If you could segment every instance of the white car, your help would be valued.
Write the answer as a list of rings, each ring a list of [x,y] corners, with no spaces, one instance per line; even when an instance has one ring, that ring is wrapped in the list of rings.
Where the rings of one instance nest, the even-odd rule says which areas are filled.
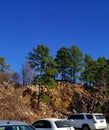
[[[37,130],[31,125],[21,121],[7,120],[0,120],[0,130]]]
[[[107,126],[106,120],[103,115],[102,113],[76,113],[71,115],[67,118],[70,120],[72,120],[74,128],[76,129],[89,130],[103,130],[108,127]]]
[[[51,118],[44,118],[46,119],[42,119],[38,120],[32,124],[37,130],[74,130],[73,126],[72,125],[72,121],[70,121],[66,119]]]

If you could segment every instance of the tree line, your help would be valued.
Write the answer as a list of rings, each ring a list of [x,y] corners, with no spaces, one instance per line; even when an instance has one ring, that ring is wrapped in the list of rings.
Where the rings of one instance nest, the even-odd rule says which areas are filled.
[[[97,60],[92,59],[92,57],[88,54],[83,54],[83,52],[76,46],[71,46],[70,48],[64,47],[62,47],[59,49],[54,57],[50,55],[50,49],[46,46],[42,44],[40,44],[35,48],[33,48],[31,52],[30,51],[26,57],[25,57],[27,61],[26,63],[22,64],[22,70],[20,76],[18,73],[10,71],[10,66],[6,64],[5,59],[6,58],[0,57],[0,78],[1,84],[5,84],[3,83],[6,82],[9,84],[18,85],[24,84],[22,85],[30,85],[40,83],[44,85],[54,85],[56,80],[60,79],[60,80],[69,82],[74,83],[81,83],[86,85],[89,86],[93,85],[94,86],[105,86],[105,87],[109,85],[109,59],[108,59],[104,57],[100,57],[99,56]]]

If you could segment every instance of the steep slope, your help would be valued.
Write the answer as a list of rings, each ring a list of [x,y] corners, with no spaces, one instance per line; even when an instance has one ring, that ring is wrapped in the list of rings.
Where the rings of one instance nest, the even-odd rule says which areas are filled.
[[[48,102],[40,102],[40,107],[38,107],[38,87],[27,87],[14,88],[12,87],[8,88],[0,87],[0,112],[1,114],[0,119],[9,119],[20,120],[25,121],[31,123],[38,119],[46,117],[50,117],[65,118],[71,113],[76,112],[106,112],[106,111],[109,107],[108,102],[109,104],[109,98],[108,96],[104,96],[103,91],[102,89],[94,88],[95,87],[86,89],[83,86],[79,85],[73,85],[68,83],[60,82],[57,87],[49,90],[44,88],[43,93],[49,97],[50,101]],[[103,106],[106,105],[106,108]]]

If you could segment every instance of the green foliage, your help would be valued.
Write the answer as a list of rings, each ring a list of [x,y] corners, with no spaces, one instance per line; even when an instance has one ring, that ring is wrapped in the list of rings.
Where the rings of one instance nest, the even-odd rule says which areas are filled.
[[[105,90],[109,95],[109,88]]]
[[[105,77],[106,72],[105,74],[106,71],[105,70],[107,65],[105,64],[107,64],[107,60],[103,57],[99,57],[97,61],[96,70],[96,77],[97,81],[96,79],[96,85],[101,86],[103,85],[104,87],[105,83],[104,83],[106,78]]]
[[[44,93],[44,94],[41,95],[41,97],[40,101],[44,102],[45,103],[50,103],[50,96]]]
[[[44,81],[46,78],[47,82],[51,80],[56,76],[58,72],[56,68],[56,64],[53,59],[50,55],[49,53],[50,53],[49,47],[48,49],[46,46],[42,45],[38,45],[37,48],[33,48],[33,52],[31,52],[29,53],[27,58],[28,60],[28,62],[32,68],[34,68],[36,72],[39,72],[40,77],[42,85],[43,84],[45,84],[45,81]]]
[[[9,65],[6,64],[5,59],[4,57],[0,57],[0,72],[3,72],[5,70],[3,69],[9,68]]]
[[[73,77],[73,82],[75,83],[76,82],[76,78],[78,78],[77,72],[78,73],[82,71],[83,63],[83,54],[77,46],[72,46],[69,50],[71,58],[70,65],[69,73],[72,80]]]
[[[104,96],[108,96],[109,94],[109,88],[106,88],[103,93]]]
[[[85,55],[84,62],[84,67],[83,78],[86,83],[89,83],[89,85],[92,84],[96,86],[106,86],[109,82],[108,83],[109,75],[108,77],[109,71],[109,67],[108,60],[104,57],[100,57],[96,60],[92,60],[92,59],[89,55]]]
[[[91,84],[99,86],[103,85],[104,86],[109,85],[109,60],[103,57],[99,57],[98,60],[93,60],[90,55],[87,55],[87,53],[84,57],[83,54],[77,46],[72,46],[69,49],[65,47],[60,48],[57,52],[55,59],[52,59],[54,58],[50,56],[50,49],[43,45],[38,45],[37,48],[33,48],[33,51],[28,53],[28,57],[27,57],[29,65],[40,75],[40,80],[41,84],[45,85],[52,86],[52,80],[54,80],[60,75],[61,75],[61,79],[64,80],[72,81],[76,84],[76,80],[79,79],[83,82],[90,86]]]
[[[101,113],[102,112],[102,108],[99,104],[97,108],[97,113]]]
[[[72,81],[75,83],[77,82],[77,78],[78,79],[82,80],[80,81],[90,86],[90,85],[99,86],[103,86],[105,89],[108,85],[109,87],[109,59],[107,59],[104,57],[100,57],[96,60],[93,60],[91,56],[87,54],[86,53],[83,57],[83,54],[80,49],[76,46],[72,46],[69,48],[65,47],[61,47],[57,52],[56,56],[54,59],[51,55],[50,57],[50,49],[47,47],[41,44],[42,45],[39,45],[30,52],[28,54],[27,58],[29,66],[23,65],[22,75],[23,79],[23,84],[31,84],[32,81],[34,81],[34,76],[35,75],[36,76],[38,77],[38,81],[33,82],[36,84],[39,82],[43,85],[45,85],[51,87],[56,87],[56,83],[55,80],[58,76],[61,77],[62,80]],[[1,77],[0,78],[3,79],[2,76],[3,78],[2,74],[8,73],[9,65],[6,64],[5,59],[6,58],[0,57],[0,73]],[[17,80],[19,79],[17,75],[12,77],[11,76],[11,81],[13,78],[13,82],[15,79],[15,85],[18,81]],[[34,75],[33,76],[33,71],[34,73]],[[15,76],[16,78],[16,79],[14,78]]]
[[[46,47],[43,45],[38,45],[37,48],[33,48],[33,51],[28,53],[28,58],[27,56],[28,62],[31,66],[31,67],[36,69],[36,71],[38,71],[42,73],[43,73],[45,66],[46,68],[46,63],[48,62],[49,58],[49,52],[50,50]]]
[[[58,52],[57,50],[57,54],[55,60],[56,61],[59,73],[61,74],[62,80],[66,80],[65,79],[67,73],[67,69],[70,67],[70,63],[71,59],[70,54],[68,48],[64,47],[62,47]]]
[[[84,65],[83,78],[86,84],[90,86],[90,85],[95,83],[95,77],[96,65],[96,61],[94,61],[91,57],[91,56],[86,54],[84,57]]]
[[[49,89],[51,89],[56,88],[57,84],[54,80],[52,80],[48,82],[47,87]]]
[[[41,79],[40,80],[41,84],[45,85],[46,87],[51,89],[52,88],[56,87],[57,86],[57,82],[56,84],[55,80],[46,78],[45,77]]]
[[[45,71],[45,75],[44,73],[43,77],[49,80],[50,82],[51,80],[56,78],[58,74],[57,64],[56,63],[51,56],[49,59],[49,61],[46,66]]]

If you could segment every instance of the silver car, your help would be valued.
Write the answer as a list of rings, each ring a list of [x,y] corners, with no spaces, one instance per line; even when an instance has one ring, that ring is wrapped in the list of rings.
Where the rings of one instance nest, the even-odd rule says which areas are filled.
[[[10,120],[4,120],[0,121],[0,130],[36,130],[33,126],[28,124],[24,122],[18,121],[16,121],[12,120],[14,121]]]
[[[89,130],[103,130],[107,128],[107,126],[106,119],[105,119],[103,114],[101,113],[76,113],[71,115],[67,118],[70,120],[72,120],[73,125],[75,129],[78,128],[76,129]]]
[[[72,123],[72,121],[65,119],[50,118],[46,118],[44,119],[38,120],[32,124],[37,130],[74,130]]]

